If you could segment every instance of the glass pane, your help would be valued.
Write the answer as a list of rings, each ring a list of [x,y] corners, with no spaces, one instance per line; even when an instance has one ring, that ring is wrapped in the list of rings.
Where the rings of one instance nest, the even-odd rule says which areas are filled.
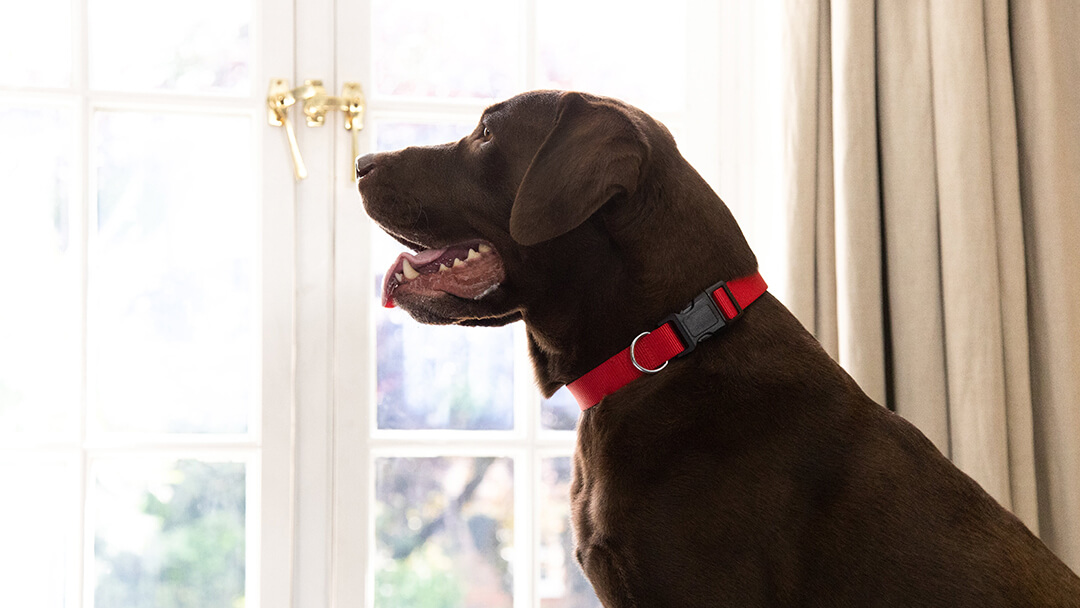
[[[71,0],[36,0],[32,2],[4,2],[3,7],[3,16],[0,20],[0,85],[55,87],[61,87],[70,85],[72,49]]]
[[[685,104],[687,46],[685,39],[687,24],[686,0],[659,2],[648,0],[629,0],[620,2],[616,11],[607,0],[546,0],[537,3],[538,69],[538,88],[574,89],[619,98],[652,112],[681,111]]]
[[[574,549],[570,519],[570,505],[569,490],[572,474],[571,461],[569,457],[542,458],[541,471],[540,510],[539,575],[537,588],[542,608],[592,608],[601,606],[590,585],[584,577],[574,557]]]
[[[55,109],[23,109],[0,106],[0,182],[4,191],[0,199],[0,319],[0,437],[11,435],[73,433],[77,425],[81,383],[81,287],[78,246],[71,223],[71,199],[73,123],[70,111]]]
[[[89,0],[90,70],[91,86],[97,89],[136,91],[175,91],[187,93],[218,93],[245,95],[251,92],[252,41],[250,35],[255,3],[250,0],[190,0],[183,2],[148,2],[144,0]]]
[[[401,309],[385,309],[378,305],[384,271],[377,274],[375,284],[377,372],[377,414],[379,429],[400,429],[511,430],[514,425],[513,396],[513,331],[511,327],[491,328],[473,328],[423,325],[416,322]],[[375,258],[389,267],[404,247],[380,232],[374,238],[377,252]]]
[[[554,394],[551,399],[542,400],[541,411],[541,420],[543,428],[549,430],[555,430],[572,431],[576,429],[576,425],[581,412],[577,402],[567,388],[563,387]]]
[[[513,506],[513,460],[506,458],[378,458],[376,462],[376,524],[375,605],[380,608],[497,608],[512,606]]]
[[[89,498],[93,515],[95,580],[94,595],[96,608],[147,608],[165,606],[176,608],[232,607],[243,606],[245,594],[245,533],[246,471],[243,463],[191,460],[165,461],[129,457],[95,462]]]
[[[519,3],[502,0],[475,0],[468,2],[447,2],[443,0],[374,0],[372,4],[374,69],[376,94],[410,97],[425,97],[499,99],[510,96],[519,88],[517,76],[520,44]]]
[[[245,432],[257,397],[258,358],[256,272],[257,267],[258,217],[254,199],[251,127],[248,117],[197,115],[165,115],[107,112],[94,117],[97,140],[97,221],[93,231],[89,273],[89,396],[95,428],[111,431],[201,432]]]
[[[72,603],[65,603],[65,591],[68,587],[67,575],[70,571],[73,544],[77,499],[71,489],[75,487],[74,467],[60,464],[24,462],[0,462],[0,483],[4,497],[0,503],[0,571],[0,605],[9,606],[61,607]]]
[[[472,132],[476,125],[475,123],[470,124],[460,123],[455,124],[439,123],[378,123],[376,127],[377,133],[377,150],[382,151],[396,150],[410,146],[439,144],[456,141]],[[480,120],[478,111],[476,120]]]

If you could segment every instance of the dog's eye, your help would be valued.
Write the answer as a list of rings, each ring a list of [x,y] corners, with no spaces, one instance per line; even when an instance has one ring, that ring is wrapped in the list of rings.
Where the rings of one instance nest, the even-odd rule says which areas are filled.
[[[490,140],[492,136],[492,133],[490,129],[486,126],[484,126],[482,132],[481,138],[486,141],[486,140]]]

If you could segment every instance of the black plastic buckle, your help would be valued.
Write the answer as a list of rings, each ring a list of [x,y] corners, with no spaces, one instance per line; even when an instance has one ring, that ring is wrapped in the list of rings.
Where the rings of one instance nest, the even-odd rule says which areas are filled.
[[[686,349],[673,358],[679,358],[687,355],[693,351],[699,343],[709,338],[742,315],[743,309],[725,282],[721,281],[696,296],[692,302],[683,310],[667,317],[659,326],[671,323]],[[714,298],[713,293],[721,289],[724,291],[736,310],[736,315],[730,319],[726,317]]]

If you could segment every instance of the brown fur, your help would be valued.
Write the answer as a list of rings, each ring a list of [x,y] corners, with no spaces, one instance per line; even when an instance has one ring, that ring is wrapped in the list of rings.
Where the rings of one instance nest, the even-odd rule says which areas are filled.
[[[580,416],[571,492],[578,561],[607,608],[741,606],[1080,606],[1080,580],[1013,516],[957,469],[914,426],[871,401],[778,301],[766,293],[736,323],[660,373],[631,383]],[[358,159],[359,188],[369,215],[406,245],[432,248],[479,237],[492,242],[508,275],[497,291],[481,299],[400,296],[397,303],[422,322],[489,326],[524,319],[538,382],[546,396],[586,373],[713,283],[753,273],[757,263],[728,209],[679,153],[668,129],[641,111],[612,99],[551,91],[524,94],[488,108],[475,132],[456,143],[371,155]]]

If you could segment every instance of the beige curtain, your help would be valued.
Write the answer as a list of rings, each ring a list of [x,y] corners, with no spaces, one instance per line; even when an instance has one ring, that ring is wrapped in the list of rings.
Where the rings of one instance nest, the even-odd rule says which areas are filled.
[[[784,132],[790,257],[788,305],[872,396],[919,426],[942,451],[1024,521],[1074,570],[1080,570],[1080,2],[1069,0],[786,0],[784,53],[787,70]]]

